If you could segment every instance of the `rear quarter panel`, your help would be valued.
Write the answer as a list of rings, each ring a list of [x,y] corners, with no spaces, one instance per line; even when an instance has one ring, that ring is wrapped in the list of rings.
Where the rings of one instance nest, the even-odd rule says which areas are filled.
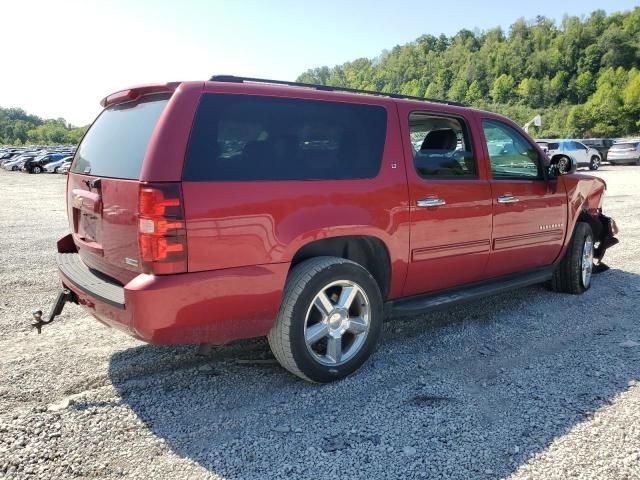
[[[157,124],[148,146],[140,175],[140,182],[169,182],[181,180],[184,160],[194,117],[202,93],[204,82],[183,82],[174,92],[163,114]]]
[[[406,274],[409,246],[409,216],[407,187],[396,105],[390,99],[345,95],[345,101],[379,105],[387,109],[387,129],[385,147],[380,170],[376,178],[359,180],[306,181],[216,182],[183,182],[183,192],[186,214],[190,272],[229,268],[243,266],[290,262],[297,251],[307,243],[324,238],[351,235],[366,235],[376,237],[385,243],[389,251],[391,263],[390,299],[400,295]],[[278,95],[279,90],[264,86],[246,87],[231,84],[205,88],[207,92]],[[294,93],[295,98],[324,99],[317,92],[311,93],[300,89]],[[338,101],[334,94],[326,100]]]

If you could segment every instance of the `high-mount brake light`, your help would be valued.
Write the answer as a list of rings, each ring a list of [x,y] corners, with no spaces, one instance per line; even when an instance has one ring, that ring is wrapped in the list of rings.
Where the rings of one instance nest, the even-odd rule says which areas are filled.
[[[100,102],[101,106],[106,107],[113,104],[126,102],[134,100],[140,95],[134,90],[124,90],[110,95],[104,98]]]
[[[156,184],[142,184],[140,188],[138,210],[139,214],[138,229],[140,256],[143,270],[147,273],[159,274],[180,273],[187,271],[187,248],[186,233],[180,183],[158,183]]]
[[[143,85],[116,92],[105,97],[100,101],[100,105],[105,108],[111,105],[133,101],[145,95],[160,93],[167,93],[174,92],[180,84],[180,82],[170,82],[165,84],[149,85]]]

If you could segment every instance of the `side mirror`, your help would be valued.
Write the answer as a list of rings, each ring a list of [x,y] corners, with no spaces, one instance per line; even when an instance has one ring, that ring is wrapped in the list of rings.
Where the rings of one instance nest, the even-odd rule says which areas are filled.
[[[572,157],[565,155],[559,154],[553,156],[550,161],[549,166],[549,173],[555,177],[575,173],[577,169],[577,164],[576,160]]]

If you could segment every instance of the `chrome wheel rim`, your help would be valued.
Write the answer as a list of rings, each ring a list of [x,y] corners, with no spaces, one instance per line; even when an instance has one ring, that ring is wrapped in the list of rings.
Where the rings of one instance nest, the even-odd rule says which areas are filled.
[[[363,347],[370,328],[370,314],[371,310],[369,300],[363,289],[353,281],[345,280],[338,280],[330,283],[322,288],[314,298],[306,313],[304,333],[305,343],[309,352],[316,361],[326,366],[337,366],[345,363],[352,359]]]
[[[593,241],[591,237],[587,237],[584,243],[582,255],[582,282],[584,287],[587,288],[589,287],[591,279],[593,266]]]
[[[597,157],[593,159],[593,167],[597,169],[598,167],[599,169],[600,162],[598,158]]]

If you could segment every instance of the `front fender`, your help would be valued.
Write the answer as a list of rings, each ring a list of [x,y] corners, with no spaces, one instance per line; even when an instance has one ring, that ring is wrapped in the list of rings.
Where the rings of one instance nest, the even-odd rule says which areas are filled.
[[[602,206],[606,185],[605,181],[597,177],[584,174],[572,174],[560,177],[566,187],[568,213],[567,228],[563,248],[557,260],[558,262],[564,257],[576,225],[578,221],[585,221],[589,223],[594,233],[594,240],[599,244],[594,253],[597,259],[601,260],[607,248],[617,244],[619,240],[614,236],[619,232],[614,220],[602,213]]]

